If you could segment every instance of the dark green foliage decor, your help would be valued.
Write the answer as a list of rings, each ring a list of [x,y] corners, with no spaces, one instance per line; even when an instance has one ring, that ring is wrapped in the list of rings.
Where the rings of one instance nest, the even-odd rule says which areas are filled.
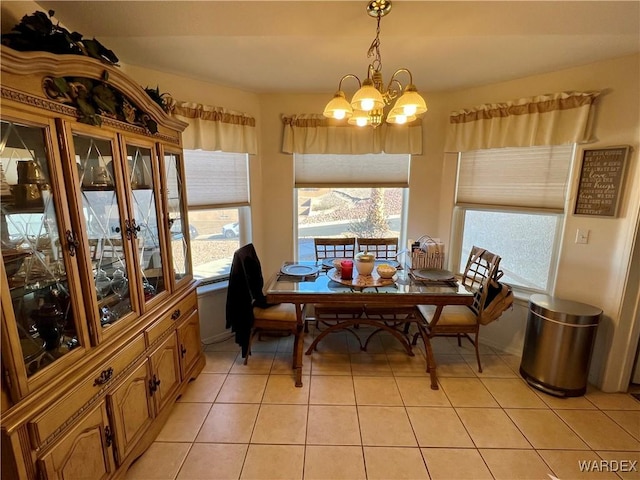
[[[111,87],[104,81],[80,77],[47,77],[44,82],[44,89],[47,96],[52,99],[75,106],[79,110],[79,122],[95,125],[101,125],[101,115],[144,127],[152,133],[157,133],[157,123],[146,113],[139,108],[121,93]]]
[[[144,127],[152,133],[157,133],[157,123],[121,93],[108,84],[108,74],[106,70],[101,80],[76,77],[54,78],[50,77],[44,80],[44,91],[49,98],[72,105],[78,109],[80,122],[101,126],[101,115]],[[113,52],[105,47],[96,39],[84,39],[79,32],[70,32],[51,20],[55,11],[49,10],[47,14],[38,10],[31,15],[25,15],[10,33],[2,35],[2,44],[19,51],[44,51],[56,54],[72,54],[88,56],[117,67],[118,58]],[[144,92],[166,112],[168,107],[165,99],[166,93],[160,93],[159,86],[154,89],[146,87]]]
[[[149,86],[145,87],[145,91],[150,97],[153,100],[167,113],[169,109],[169,106],[165,98],[169,94],[165,93],[160,93],[158,85],[154,90]]]
[[[13,27],[12,33],[2,34],[2,44],[19,51],[45,51],[57,54],[73,54],[89,56],[110,64],[117,65],[118,57],[110,50],[105,47],[96,39],[84,39],[79,32],[70,32],[58,24],[54,24],[51,20],[54,14],[54,10],[49,10],[48,15],[38,10],[31,15],[23,17],[20,23]]]

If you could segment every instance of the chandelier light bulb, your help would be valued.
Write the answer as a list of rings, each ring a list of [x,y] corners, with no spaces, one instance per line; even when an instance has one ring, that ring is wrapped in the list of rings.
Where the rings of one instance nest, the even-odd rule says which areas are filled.
[[[416,105],[405,105],[403,108],[404,114],[405,116],[409,116],[417,114],[416,113],[417,109]]]
[[[427,110],[426,102],[417,91],[415,85],[409,84],[404,91],[394,106],[394,110],[402,109],[405,115],[409,116],[414,115],[420,115],[426,112]]]
[[[329,118],[342,119],[349,116],[353,113],[351,106],[346,99],[343,91],[339,90],[334,96],[333,98],[326,106],[323,113],[324,116]]]
[[[356,125],[361,127],[370,124],[370,118],[369,113],[361,110],[355,110],[352,116],[348,120],[349,125]]]
[[[402,107],[398,108],[396,107],[390,111],[387,117],[386,122],[392,124],[403,124],[412,122],[417,119],[417,115],[406,115]]]
[[[381,92],[374,86],[373,82],[369,77],[363,81],[362,86],[354,95],[351,101],[351,105],[353,109],[362,110],[366,112],[383,108],[385,104],[384,99]]]
[[[373,110],[374,106],[374,100],[372,99],[362,99],[360,103],[360,109],[364,111],[368,111]]]

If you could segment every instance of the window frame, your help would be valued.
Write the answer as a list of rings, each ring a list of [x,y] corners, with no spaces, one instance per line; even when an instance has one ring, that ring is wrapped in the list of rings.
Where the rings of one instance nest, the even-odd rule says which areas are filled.
[[[377,185],[360,185],[352,188],[396,188],[401,190],[402,196],[402,204],[400,214],[400,221],[398,243],[399,247],[398,250],[399,252],[403,251],[407,241],[408,221],[408,213],[409,187],[381,187]],[[293,236],[294,258],[299,262],[299,229],[297,208],[294,208],[293,215]],[[293,204],[294,206],[298,205],[298,191],[303,188],[308,188],[306,187],[296,187],[294,184],[293,191]],[[330,185],[323,185],[323,188],[340,188],[344,185],[338,185],[334,186]]]
[[[186,174],[186,163],[189,152],[203,152],[200,150],[195,150],[183,149],[183,157],[185,162],[186,190],[185,188],[187,215],[191,218],[191,212],[201,211],[228,210],[236,209],[238,213],[239,234],[238,237],[239,246],[252,242],[252,215],[250,154],[241,152],[206,151],[207,154],[216,155],[216,154],[235,155],[243,155],[246,168],[247,196],[246,201],[190,205],[188,192],[189,192],[188,174]],[[229,271],[226,274],[202,278],[198,278],[200,287],[227,281],[229,277]],[[192,257],[192,269],[194,277],[196,276],[196,267],[193,263]],[[189,237],[190,243],[198,240]],[[192,250],[193,252],[193,245],[191,245]]]
[[[453,272],[461,273],[465,266],[462,262],[462,248],[464,233],[465,216],[467,211],[491,212],[517,214],[526,214],[552,216],[557,217],[554,239],[551,247],[551,253],[547,278],[547,286],[546,290],[527,287],[519,285],[510,284],[515,294],[524,298],[536,293],[543,293],[550,294],[555,290],[562,243],[562,236],[566,220],[566,214],[562,212],[551,211],[542,209],[535,209],[478,204],[474,205],[463,204],[454,206],[452,228],[452,243],[450,251],[449,267]]]
[[[479,203],[465,203],[457,202],[458,183],[460,174],[462,152],[458,152],[456,182],[454,193],[456,197],[453,207],[451,229],[451,240],[450,257],[448,261],[448,266],[452,271],[460,273],[464,266],[461,258],[464,235],[465,216],[467,211],[533,214],[557,217],[556,227],[552,244],[550,245],[551,253],[547,278],[547,286],[545,290],[509,284],[513,289],[515,295],[520,298],[528,298],[531,294],[540,293],[552,294],[555,290],[557,279],[561,251],[567,219],[567,213],[570,201],[569,193],[575,169],[577,145],[572,144],[568,162],[568,170],[565,182],[565,192],[563,205],[561,210],[541,207],[525,207]]]

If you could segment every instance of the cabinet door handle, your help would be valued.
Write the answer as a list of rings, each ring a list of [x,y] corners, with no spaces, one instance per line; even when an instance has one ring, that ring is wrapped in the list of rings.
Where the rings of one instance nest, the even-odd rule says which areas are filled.
[[[102,371],[100,375],[94,381],[93,387],[94,386],[102,385],[106,383],[112,378],[113,373],[113,369],[114,368],[110,367],[107,369]]]
[[[149,379],[149,388],[150,396],[153,396],[154,392],[157,390],[157,386],[156,386],[154,381],[156,377],[155,378],[155,374],[153,379]]]
[[[108,426],[109,425],[105,426],[105,436],[106,446],[109,447],[112,445],[113,441],[113,434],[111,431],[110,427]]]
[[[131,240],[131,234],[132,234],[130,221],[127,219],[126,218],[124,222],[125,228],[125,235],[127,240]]]
[[[187,352],[187,350],[185,346],[183,345],[181,345],[181,357],[184,358]]]
[[[150,396],[151,396],[157,391],[159,384],[160,386],[161,381],[156,378],[158,377],[154,374],[152,379],[149,380],[149,388]]]
[[[176,309],[171,316],[171,318],[173,321],[177,320],[180,316],[181,315],[181,311],[180,309]]]
[[[135,219],[132,219],[131,222],[131,233],[133,237],[137,239],[138,237],[138,232],[140,232],[141,228],[141,227],[137,225]]]
[[[69,251],[69,255],[71,256],[75,256],[76,250],[77,250],[79,246],[79,242],[75,237],[75,236],[71,230],[67,230],[66,233],[66,238],[67,244]]]

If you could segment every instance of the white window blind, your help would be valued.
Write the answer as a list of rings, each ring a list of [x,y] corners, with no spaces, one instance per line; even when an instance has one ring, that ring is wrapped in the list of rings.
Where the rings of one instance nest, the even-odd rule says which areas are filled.
[[[196,150],[184,150],[187,193],[187,200],[189,208],[208,207],[248,206],[249,202],[248,155],[244,153],[233,153]]]
[[[459,168],[456,204],[475,204],[539,208],[560,211],[564,209],[568,174],[573,154],[573,145],[518,148],[505,148],[470,151],[461,153]]]
[[[361,186],[378,187],[391,187],[406,188],[409,184],[409,164],[411,156],[407,154],[374,154],[352,155],[322,154],[294,154],[295,168],[295,188],[303,188],[329,186],[338,187],[356,187]]]

